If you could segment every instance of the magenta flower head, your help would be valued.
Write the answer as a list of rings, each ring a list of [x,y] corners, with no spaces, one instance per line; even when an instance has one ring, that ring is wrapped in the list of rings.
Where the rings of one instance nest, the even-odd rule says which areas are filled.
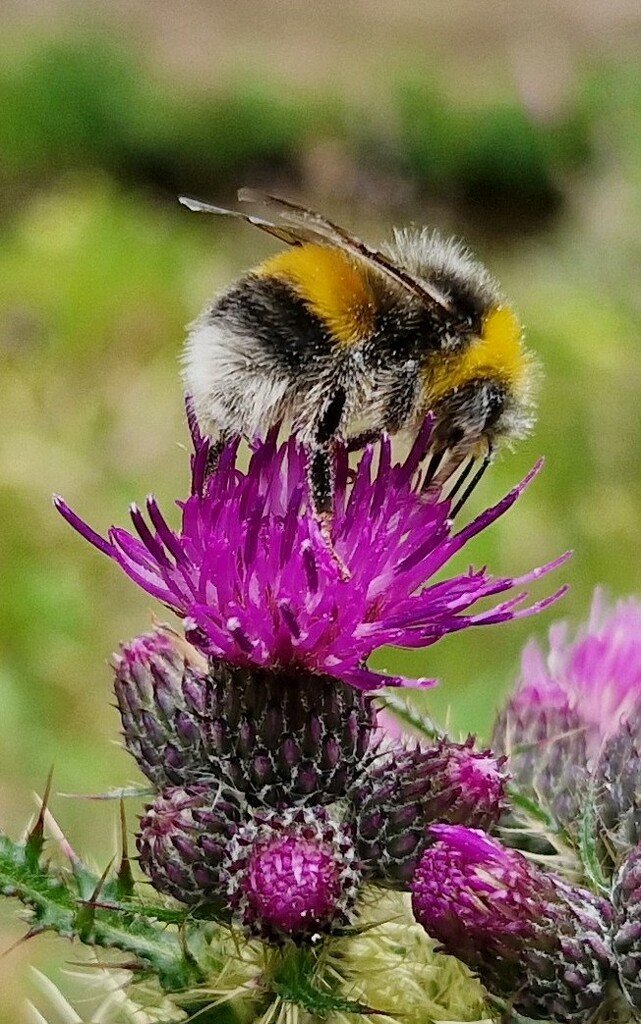
[[[237,464],[238,442],[226,446],[213,473],[207,472],[210,443],[194,429],[191,495],[179,504],[183,516],[180,530],[171,529],[153,497],[147,500],[147,519],[136,505],[131,510],[134,533],[114,526],[103,538],[57,498],[58,510],[78,532],[118,564],[133,581],[184,619],[187,638],[209,658],[236,666],[300,670],[339,679],[357,689],[372,690],[385,685],[431,685],[433,681],[386,676],[365,666],[371,652],[386,644],[420,648],[430,646],[448,634],[471,626],[501,622],[536,612],[556,600],[560,593],[524,608],[525,594],[513,591],[562,563],[563,558],[518,578],[492,576],[483,568],[434,582],[452,556],[514,504],[538,467],[498,504],[455,533],[447,499],[424,492],[420,463],[428,448],[431,426],[427,421],[405,461],[392,465],[390,438],[383,437],[377,447],[366,447],[355,472],[350,471],[345,448],[337,452],[334,510],[332,524],[334,554],[309,504],[305,452],[293,437],[279,445],[274,433],[254,446],[246,473]],[[510,594],[489,608],[475,612],[477,601]]]
[[[230,905],[235,915],[249,931],[267,938],[286,935],[308,935],[342,926],[349,922],[351,910],[357,898],[360,879],[359,865],[349,830],[323,808],[296,808],[282,812],[270,811],[257,812],[237,833],[229,844],[222,868],[222,876],[227,886]]]
[[[608,609],[601,591],[596,591],[589,620],[572,640],[566,623],[556,624],[551,628],[547,655],[534,640],[524,650],[518,687],[497,719],[492,740],[493,749],[510,755],[510,765],[514,778],[524,789],[532,791],[560,823],[571,827],[578,817],[585,783],[597,760],[610,759],[613,764],[605,766],[608,777],[619,772],[613,761],[623,763],[631,757],[630,745],[641,747],[638,737],[639,710],[634,710],[641,700],[641,604],[634,599],[623,600]]]
[[[528,644],[523,654],[520,680],[513,698],[513,707],[518,714],[524,715],[529,712],[540,721],[543,714],[553,711],[574,716],[585,733],[589,757],[596,753],[604,739],[617,730],[641,696],[641,604],[634,598],[620,601],[608,609],[602,591],[596,590],[589,619],[585,626],[571,640],[567,623],[557,623],[551,628],[549,636],[549,651],[546,655],[535,641]]]
[[[604,1000],[614,968],[609,936],[612,913],[609,903],[538,868],[517,851],[507,849],[481,831],[460,826],[440,824],[429,829],[437,841],[424,852],[412,884],[412,903],[416,920],[448,951],[474,969],[491,992],[509,1000],[517,1011],[527,1017],[559,1021],[588,1021]]]

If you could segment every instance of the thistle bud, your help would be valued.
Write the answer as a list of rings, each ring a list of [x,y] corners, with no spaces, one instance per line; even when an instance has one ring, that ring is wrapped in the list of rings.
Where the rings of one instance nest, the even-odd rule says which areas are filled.
[[[121,717],[125,744],[143,772],[157,788],[189,784],[197,779],[207,763],[204,725],[211,687],[203,658],[185,642],[178,644],[167,630],[156,629],[122,646],[113,659],[115,675],[115,693]]]
[[[637,846],[624,860],[618,873],[613,892],[613,902],[615,910],[615,922],[613,930],[613,946],[621,988],[630,1004],[636,1011],[641,1011],[641,846]]]
[[[316,805],[329,803],[343,796],[360,772],[375,723],[375,711],[370,697],[330,676],[314,675],[304,671],[283,671],[228,666],[220,662],[211,665],[212,695],[205,727],[208,770],[214,777],[221,777],[247,796],[249,802],[259,806],[278,806],[309,801]]]
[[[505,802],[506,773],[503,768],[504,758],[496,758],[491,751],[480,752],[474,749],[474,740],[471,736],[463,745],[444,740],[428,749],[400,747],[390,751],[370,767],[363,779],[351,792],[350,797],[354,809],[358,852],[368,873],[386,882],[403,886],[409,883],[428,841],[427,826],[436,821],[445,821],[486,829],[499,821]]]
[[[230,905],[236,916],[251,933],[267,938],[308,935],[321,931],[328,931],[347,923],[358,892],[360,873],[352,838],[348,830],[324,808],[304,808],[282,811],[258,811],[234,836],[226,852],[223,870]]]
[[[412,885],[412,903],[416,919],[436,941],[478,973],[488,990],[509,1000],[515,1009],[526,1017],[564,1022],[588,1021],[605,999],[614,964],[608,935],[612,916],[610,904],[590,893],[536,867],[517,851],[505,849],[498,841],[477,830],[437,824],[429,830],[437,841],[424,852]]]
[[[204,670],[202,658],[194,650],[194,663],[189,658],[190,645],[183,643],[179,649],[169,634],[157,629],[125,646],[115,660],[115,689],[126,745],[145,774],[159,788],[169,785],[188,785],[214,779],[244,793],[252,804],[275,806],[300,802],[328,803],[342,796],[358,774],[376,721],[371,698],[329,676],[232,666],[214,661]]]
[[[620,722],[618,730],[612,733],[605,741],[595,769],[595,791],[600,825],[607,834],[607,848],[614,851],[619,857],[628,852],[641,841],[641,793],[638,788],[641,775],[641,704],[637,704],[628,718]]]
[[[140,866],[157,891],[168,894],[184,903],[218,911],[225,907],[226,891],[220,880],[220,869],[226,847],[237,830],[240,819],[240,807],[234,794],[217,787],[202,785],[185,788],[175,787],[164,790],[147,809],[140,822],[140,831],[137,837]]]
[[[549,680],[546,686],[526,685],[517,690],[499,715],[494,727],[491,743],[494,750],[509,757],[510,773],[517,786],[524,792],[532,795],[560,825],[570,829],[580,816],[581,802],[587,777],[587,742],[586,725],[563,689]]]

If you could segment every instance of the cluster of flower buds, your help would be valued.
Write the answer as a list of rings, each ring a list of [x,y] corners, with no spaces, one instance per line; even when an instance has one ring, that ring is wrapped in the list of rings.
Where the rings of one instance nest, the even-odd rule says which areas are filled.
[[[428,824],[441,819],[487,828],[497,823],[505,804],[505,774],[501,760],[475,749],[472,738],[462,745],[443,740],[430,747],[386,747],[374,733],[375,711],[372,698],[332,678],[203,663],[201,655],[169,631],[159,628],[123,647],[114,660],[116,694],[126,745],[158,793],[142,818],[137,842],[141,866],[156,888],[191,906],[196,914],[237,920],[249,931],[270,939],[283,934],[301,936],[338,928],[348,923],[363,879],[407,889],[428,840]]]
[[[611,922],[608,928],[610,951],[610,993],[622,995],[634,1014],[641,1009],[641,737],[641,604],[632,599],[618,602],[611,610],[605,607],[601,593],[597,592],[588,624],[574,641],[569,641],[563,625],[552,628],[548,658],[532,643],[524,652],[520,684],[497,720],[493,737],[495,748],[510,755],[509,762],[514,781],[525,795],[537,802],[550,818],[543,832],[551,840],[557,828],[565,853],[574,848],[576,873],[584,869],[586,857],[593,862],[589,873],[601,872],[601,892],[610,898],[599,902],[602,920]],[[556,912],[540,886],[542,901],[538,921],[553,924]],[[578,931],[583,954],[589,954],[588,932]],[[603,983],[593,971],[591,992],[603,993]],[[574,900],[587,911],[590,896],[585,891]],[[625,1010],[618,1007],[610,1019],[628,1019]],[[557,879],[557,895],[565,891]],[[532,836],[523,838],[530,849]]]
[[[115,689],[126,745],[157,794],[141,821],[138,845],[141,866],[156,889],[189,904],[193,914],[232,918],[253,934],[291,936],[330,931],[348,922],[362,880],[406,889],[429,841],[427,827],[437,819],[486,829],[497,823],[506,800],[503,760],[465,744],[442,742],[429,748],[387,747],[376,733],[372,692],[383,686],[432,685],[433,681],[386,676],[367,667],[367,656],[384,643],[425,648],[460,628],[505,621],[541,610],[563,591],[527,607],[509,592],[562,563],[562,558],[521,578],[493,579],[485,569],[433,582],[451,556],[513,505],[530,478],[456,534],[449,501],[429,487],[425,456],[430,449],[431,423],[426,421],[405,461],[393,464],[389,437],[366,449],[355,471],[350,470],[347,448],[337,447],[331,546],[309,503],[306,452],[293,436],[279,446],[275,433],[254,447],[246,473],[237,467],[237,441],[226,446],[212,471],[209,444],[193,422],[192,492],[182,506],[182,530],[172,531],[153,498],[147,501],[147,519],[136,506],[131,513],[135,533],[115,528],[102,538],[59,500],[59,511],[88,541],[119,564],[129,577],[185,620],[185,637],[159,628],[123,647],[115,659]],[[496,595],[508,596],[479,612],[472,606]]]

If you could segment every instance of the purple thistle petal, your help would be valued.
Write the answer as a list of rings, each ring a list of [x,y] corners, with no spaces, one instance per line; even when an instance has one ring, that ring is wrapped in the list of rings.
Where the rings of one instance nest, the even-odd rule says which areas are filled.
[[[635,599],[621,600],[609,609],[601,591],[596,590],[589,620],[572,640],[566,624],[557,622],[550,630],[549,652],[546,656],[537,643],[530,643],[523,652],[520,682],[503,715],[519,721],[519,729],[533,729],[538,722],[544,735],[549,707],[566,706],[585,730],[587,763],[592,764],[608,738],[618,730],[641,703],[641,604]],[[557,595],[553,595],[531,607],[535,612],[552,602]],[[531,573],[523,579],[527,582],[535,576]]]
[[[365,663],[371,652],[388,643],[410,648],[427,647],[450,633],[472,626],[533,614],[558,598],[561,592],[525,608],[517,608],[526,595],[513,596],[516,589],[561,565],[566,556],[518,578],[494,578],[483,568],[434,583],[429,581],[464,544],[511,507],[538,470],[541,463],[500,502],[453,535],[449,501],[421,491],[420,461],[429,449],[431,422],[425,421],[406,460],[393,464],[390,438],[365,448],[355,471],[349,469],[346,450],[338,450],[332,551],[311,509],[307,489],[307,453],[293,436],[279,446],[275,429],[261,442],[253,442],[247,473],[237,467],[238,438],[223,449],[213,472],[207,469],[210,442],[192,425],[195,450],[192,460],[192,491],[186,500],[177,502],[182,518],[180,530],[172,530],[153,497],[147,500],[148,523],[136,505],[130,511],[136,535],[114,527],[105,541],[58,499],[55,506],[78,532],[115,561],[133,581],[185,619],[190,640],[207,655],[240,665],[295,666],[337,677],[359,689],[376,689],[382,686],[433,686],[434,680],[416,681],[368,670]],[[506,593],[512,595],[491,609],[474,613],[478,600]]]
[[[111,557],[115,557],[113,546],[104,538],[95,531],[83,520],[74,512],[69,507],[60,496],[54,495],[53,500],[54,506],[66,521],[83,537],[101,552]]]

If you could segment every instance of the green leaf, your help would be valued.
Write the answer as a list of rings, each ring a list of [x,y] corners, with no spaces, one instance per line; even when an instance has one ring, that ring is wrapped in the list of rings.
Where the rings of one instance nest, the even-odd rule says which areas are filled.
[[[103,900],[107,890],[116,891],[114,880],[104,881],[83,867],[79,875],[71,871],[55,874],[50,865],[35,863],[27,846],[0,835],[0,894],[17,899],[30,908],[32,915],[30,930],[51,930],[66,938],[76,938],[88,945],[118,949],[132,954],[141,965],[141,971],[154,973],[165,991],[183,991],[204,981],[213,966],[208,942],[204,939],[202,927],[195,925],[182,914],[179,928],[168,927],[170,915],[158,907],[147,907],[142,904],[107,903]]]
[[[586,877],[594,890],[605,895],[609,894],[610,889],[603,874],[598,854],[598,812],[596,802],[596,786],[594,778],[591,778],[584,797],[581,816],[579,820],[578,841],[578,852]]]

